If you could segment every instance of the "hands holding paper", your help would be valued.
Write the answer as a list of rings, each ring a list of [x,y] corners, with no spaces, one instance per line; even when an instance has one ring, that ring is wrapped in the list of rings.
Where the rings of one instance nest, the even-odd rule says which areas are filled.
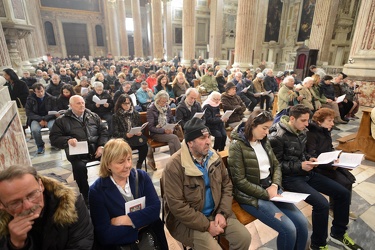
[[[313,168],[317,166],[318,165],[312,165],[311,163],[316,161],[316,158],[311,158],[310,161],[306,161],[302,162],[301,167],[303,170],[307,171],[307,172],[312,170]]]
[[[267,193],[268,191],[269,199],[271,199],[276,196],[281,196],[276,192],[278,191],[278,187],[276,185],[272,185],[270,186],[266,189]]]

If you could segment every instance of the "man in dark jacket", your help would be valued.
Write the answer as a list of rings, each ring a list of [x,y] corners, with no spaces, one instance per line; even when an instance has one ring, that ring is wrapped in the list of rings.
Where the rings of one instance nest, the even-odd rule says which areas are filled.
[[[195,113],[200,112],[202,112],[202,109],[200,103],[196,101],[199,96],[199,91],[195,88],[188,88],[186,91],[185,95],[181,100],[178,105],[176,109],[176,121],[180,121],[179,124],[184,128],[185,123],[194,117]]]
[[[334,218],[331,229],[330,237],[332,242],[342,245],[347,249],[362,249],[360,246],[356,245],[346,232],[349,219],[350,193],[345,187],[323,175],[312,171],[316,165],[313,164],[318,160],[309,156],[306,151],[306,127],[308,123],[310,112],[309,108],[303,105],[299,104],[290,108],[289,116],[282,116],[280,122],[275,124],[271,129],[271,133],[269,137],[273,150],[281,166],[283,177],[283,187],[289,191],[309,194],[305,201],[309,204],[313,206],[312,217],[312,222],[313,232],[311,236],[311,244],[310,249],[326,249],[327,245],[329,204],[327,200],[321,193],[328,195],[334,202]]]
[[[49,111],[56,111],[56,98],[45,92],[44,86],[40,83],[37,83],[32,86],[34,93],[28,96],[25,107],[26,114],[28,119],[28,125],[30,126],[32,134],[35,140],[37,147],[37,154],[43,154],[45,150],[44,143],[41,133],[41,129],[47,127],[51,130],[55,120],[60,114],[48,115]]]
[[[93,228],[88,211],[81,196],[77,196],[74,190],[53,178],[39,175],[33,167],[21,166],[10,166],[0,173],[0,249],[7,250],[20,249],[37,250],[54,249],[58,250],[71,249],[92,249],[93,241]]]
[[[53,96],[58,97],[60,95],[62,86],[65,84],[65,83],[60,80],[60,76],[56,74],[55,74],[51,76],[50,84],[47,86],[46,91],[47,93]]]
[[[86,166],[87,162],[100,158],[102,154],[104,145],[108,140],[108,132],[106,127],[101,121],[100,117],[96,114],[85,108],[85,101],[81,96],[75,95],[70,98],[70,109],[62,116],[57,119],[50,133],[50,140],[52,145],[65,150],[67,158],[72,163],[73,176],[76,181],[80,191],[87,202],[89,188],[87,178],[87,170]],[[84,146],[87,146],[88,153],[75,154],[71,154],[70,150],[77,146],[77,142],[83,142],[84,140],[88,143]]]

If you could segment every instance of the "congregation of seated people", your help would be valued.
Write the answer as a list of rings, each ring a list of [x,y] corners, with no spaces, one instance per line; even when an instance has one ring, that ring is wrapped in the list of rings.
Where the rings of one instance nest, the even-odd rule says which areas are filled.
[[[85,202],[90,208],[96,242],[92,242],[92,235],[88,235],[88,250],[94,245],[98,249],[116,249],[119,245],[133,246],[137,241],[139,232],[145,228],[156,230],[160,249],[168,249],[158,211],[161,205],[165,206],[169,215],[175,220],[181,219],[185,230],[192,230],[197,237],[181,237],[181,229],[166,225],[173,236],[191,247],[217,247],[215,242],[203,243],[208,234],[214,237],[225,232],[231,247],[249,247],[251,237],[241,233],[242,239],[233,243],[229,231],[237,232],[241,227],[230,212],[232,196],[227,194],[225,190],[234,190],[234,197],[245,211],[279,232],[278,249],[290,249],[291,244],[297,249],[305,249],[307,242],[307,221],[295,206],[283,207],[268,200],[281,193],[281,184],[288,190],[295,191],[290,183],[299,182],[288,167],[288,158],[280,153],[283,147],[288,147],[287,140],[282,141],[277,131],[299,131],[303,134],[308,125],[330,130],[353,119],[358,109],[357,91],[342,71],[333,77],[316,73],[304,79],[296,79],[294,72],[277,72],[275,77],[272,69],[241,72],[238,67],[221,69],[219,65],[210,65],[201,60],[187,67],[174,62],[125,61],[99,60],[90,62],[84,59],[79,61],[59,60],[54,64],[39,63],[34,76],[27,73],[20,80],[11,68],[3,71],[12,100],[16,100],[18,107],[25,106],[27,122],[37,147],[37,154],[43,154],[45,150],[41,132],[43,128],[49,128],[51,144],[55,149],[64,149],[73,168],[74,177]],[[323,180],[333,188],[326,193],[332,198],[331,206],[325,205],[334,211],[341,224],[332,226],[331,238],[335,243],[344,244],[351,238],[345,233],[349,215],[351,184],[343,184],[330,175]],[[152,154],[151,141],[167,143],[171,157],[163,174],[166,191],[165,204],[160,204],[148,175],[141,168],[145,161],[153,170],[157,170]],[[186,200],[179,204],[173,200],[187,190],[174,190],[175,186],[165,183],[166,178],[181,178],[180,174],[192,180],[198,175],[204,178],[203,198],[208,198],[199,211],[192,212],[185,205],[192,200]],[[313,234],[311,238],[311,249],[326,249],[327,221],[313,219]],[[313,170],[310,164],[316,157],[304,144],[298,153],[300,170],[306,175],[320,174],[326,176],[326,172]],[[123,215],[124,203],[146,195],[146,208],[153,208],[150,213],[142,210]],[[100,177],[89,189],[85,164],[93,160],[100,160]],[[89,151],[88,155],[70,156],[68,151],[81,140],[88,140]],[[231,137],[237,141],[229,146],[228,166],[220,166],[218,152],[225,150],[229,138],[227,132],[232,130]],[[257,211],[258,206],[274,212],[282,211],[286,214],[285,223],[267,219],[267,213]],[[308,202],[314,207],[322,199],[316,192],[327,192],[316,185],[310,184],[313,190],[303,190],[313,194]],[[147,134],[142,131],[131,133],[132,128],[143,126],[140,118],[143,114],[147,117]],[[169,124],[180,124],[185,135],[182,142],[173,128],[165,128]],[[209,187],[216,177],[223,181],[221,194]],[[179,209],[170,206],[181,206],[191,217],[182,218],[173,213]],[[206,168],[229,168],[229,176],[222,171],[214,176]],[[132,170],[132,150],[137,150],[136,170]],[[346,198],[333,196],[332,189],[342,193]],[[350,249],[362,249],[351,240]],[[8,237],[7,246],[16,244],[12,237]],[[251,177],[248,171],[260,173],[258,178]],[[230,117],[222,118],[225,111],[233,111]],[[321,112],[331,119],[328,127]],[[185,173],[170,166],[186,167]],[[23,247],[31,243],[25,239],[19,246]],[[342,95],[346,95],[342,102],[335,102]],[[338,211],[338,204],[345,207],[345,211]],[[247,167],[248,161],[254,164],[254,169]],[[205,222],[205,227],[198,226],[198,221]],[[0,209],[8,211],[1,201]],[[311,125],[307,124],[309,117],[313,119]],[[258,156],[268,160],[257,161]],[[217,197],[223,199],[223,203],[218,203]],[[112,200],[112,207],[105,204]],[[212,228],[211,222],[215,223],[216,229]],[[272,108],[276,116],[271,115]]]

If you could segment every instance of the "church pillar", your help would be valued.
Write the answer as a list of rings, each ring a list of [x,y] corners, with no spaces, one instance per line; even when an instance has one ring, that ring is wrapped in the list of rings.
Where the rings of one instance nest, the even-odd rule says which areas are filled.
[[[375,77],[375,42],[374,38],[375,16],[375,1],[361,1],[361,5],[359,11],[357,21],[355,28],[352,45],[349,58],[349,63],[344,66],[344,72],[349,75],[367,78],[368,77]]]
[[[191,60],[196,58],[195,57],[195,9],[196,1],[183,1],[183,9],[182,32],[183,43],[182,45],[183,53],[183,57],[180,63],[186,66],[190,66],[191,64]]]
[[[313,20],[310,37],[309,46],[310,49],[319,49],[318,60],[319,64],[324,62],[328,62],[329,54],[329,50],[332,38],[332,35],[335,24],[336,14],[339,8],[339,0],[317,0],[315,8]]]
[[[238,0],[238,7],[237,16],[235,46],[235,50],[234,65],[236,65],[242,70],[244,70],[250,66],[254,48],[254,44],[251,42],[254,32],[256,21],[256,12],[257,0]]]
[[[11,60],[9,54],[8,49],[5,38],[1,22],[0,23],[0,51],[3,53],[0,53],[0,70],[6,68],[11,67]]]
[[[223,0],[211,0],[210,5],[210,26],[209,49],[209,59],[208,61],[212,63],[216,61],[221,59],[222,40],[223,24]]]
[[[163,20],[164,40],[164,47],[165,49],[164,54],[166,57],[167,62],[168,60],[172,59],[173,55],[172,49],[173,45],[172,28],[172,4],[170,0],[163,0]]]
[[[135,57],[143,57],[143,50],[142,31],[142,27],[140,9],[140,5],[139,0],[131,0],[132,12],[133,21],[134,27],[134,51]]]
[[[153,55],[154,59],[152,60],[159,62],[163,57],[163,41],[162,20],[162,5],[161,0],[151,0],[152,26],[152,31],[153,51]]]
[[[111,0],[113,1],[106,1],[105,8],[104,10],[107,17],[108,25],[106,25],[107,31],[108,51],[109,52],[115,57],[116,56],[120,56],[119,32],[118,25],[117,10],[116,12],[117,6],[116,1]]]
[[[118,2],[118,6],[117,10],[119,26],[120,42],[121,53],[119,54],[122,56],[129,56],[129,49],[127,32],[126,27],[126,17],[125,0],[119,0]]]

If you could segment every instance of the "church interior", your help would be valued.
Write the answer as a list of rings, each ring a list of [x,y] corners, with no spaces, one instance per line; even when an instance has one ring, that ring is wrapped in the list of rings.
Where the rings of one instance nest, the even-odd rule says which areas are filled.
[[[362,125],[361,120],[366,114],[365,110],[375,107],[375,1],[371,0],[64,0],[0,0],[0,170],[13,164],[31,164],[41,173],[54,173],[60,175],[70,183],[74,183],[71,164],[67,159],[63,150],[56,150],[51,147],[47,131],[43,132],[46,150],[43,155],[37,154],[35,143],[28,129],[25,134],[17,117],[17,107],[8,94],[8,89],[4,87],[3,69],[12,68],[21,77],[24,72],[29,72],[34,76],[38,63],[43,62],[62,65],[76,63],[83,59],[96,65],[97,60],[118,66],[129,65],[133,60],[145,62],[170,62],[177,57],[180,64],[190,68],[200,57],[208,64],[217,65],[222,69],[229,67],[254,72],[260,65],[275,71],[294,71],[300,81],[310,74],[309,67],[314,64],[328,75],[334,76],[343,71],[359,90],[358,100],[360,105],[357,115],[360,119],[338,126],[340,130],[332,130],[334,147],[339,146],[339,139],[358,133]],[[359,218],[349,221],[348,232],[365,249],[375,249],[375,160],[366,158],[352,173],[357,178],[353,188],[351,209]],[[256,220],[246,225],[252,237],[251,249],[277,249],[277,232]],[[166,146],[156,149],[155,156],[157,171],[147,170],[160,197],[160,178],[169,154]],[[302,201],[296,205],[309,220],[310,235],[312,207]],[[90,185],[98,178],[99,165],[88,168]],[[166,230],[169,249],[184,249]],[[333,243],[328,242],[329,249],[343,249]],[[133,162],[137,160],[138,154],[133,154]],[[228,138],[226,150],[231,142]]]

